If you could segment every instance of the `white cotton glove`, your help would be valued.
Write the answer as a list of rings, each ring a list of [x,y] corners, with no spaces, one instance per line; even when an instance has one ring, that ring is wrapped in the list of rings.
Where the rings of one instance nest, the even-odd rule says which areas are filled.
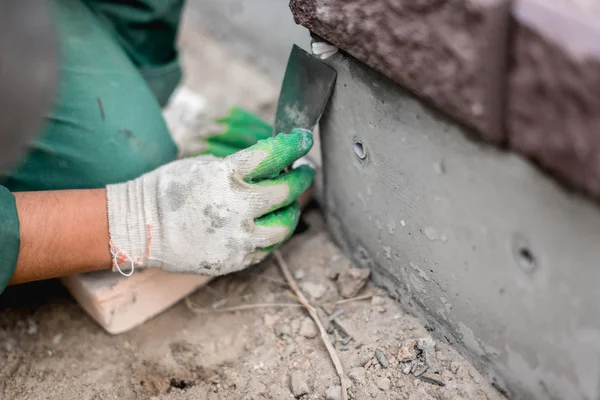
[[[291,236],[298,222],[300,211],[295,199],[312,185],[314,174],[310,167],[303,166],[281,174],[283,170],[308,152],[312,145],[312,134],[305,130],[294,130],[292,134],[282,135],[259,142],[255,145],[223,159],[199,157],[175,161],[132,181],[107,186],[107,199],[111,248],[116,266],[127,272],[135,265],[158,268],[171,272],[186,272],[213,275],[221,275],[236,271],[260,261],[275,247]]]

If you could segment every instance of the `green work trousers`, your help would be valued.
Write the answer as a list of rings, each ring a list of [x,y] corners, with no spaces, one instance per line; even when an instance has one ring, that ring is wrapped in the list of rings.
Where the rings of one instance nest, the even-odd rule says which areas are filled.
[[[19,222],[13,192],[24,191],[100,188],[108,184],[123,182],[137,177],[175,159],[177,152],[160,111],[180,79],[181,75],[175,43],[183,0],[139,0],[126,2],[115,0],[52,0],[55,28],[60,50],[57,93],[53,108],[47,117],[41,133],[16,167],[0,175],[0,292],[6,287],[14,272],[20,245]]]

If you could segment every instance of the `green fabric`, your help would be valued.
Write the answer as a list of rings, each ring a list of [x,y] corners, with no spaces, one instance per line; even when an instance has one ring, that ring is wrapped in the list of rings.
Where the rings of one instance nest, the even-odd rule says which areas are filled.
[[[178,55],[174,45],[178,31],[181,14],[185,0],[132,0],[125,2],[121,0],[84,0],[87,5],[102,19],[115,38],[145,79],[159,101],[160,105],[165,105],[170,94],[181,78],[181,71],[178,61]]]
[[[1,176],[4,188],[0,187],[0,293],[13,274],[19,247],[19,229],[14,197],[7,191],[30,191],[68,189],[99,188],[111,183],[123,182],[137,177],[175,159],[178,151],[170,136],[160,109],[180,79],[180,71],[174,43],[182,1],[153,0],[120,2],[112,1],[52,0],[61,51],[58,94],[40,137],[32,144],[28,153],[14,170]]]
[[[15,268],[19,251],[20,241],[19,224],[14,195],[5,188],[0,186],[0,293],[8,284],[14,273]]]
[[[21,191],[104,187],[106,184],[127,181],[175,159],[177,150],[168,132],[159,104],[138,70],[103,23],[79,0],[54,0],[61,47],[60,79],[59,94],[41,137],[33,143],[29,153],[16,170],[11,173],[4,185],[12,191]]]

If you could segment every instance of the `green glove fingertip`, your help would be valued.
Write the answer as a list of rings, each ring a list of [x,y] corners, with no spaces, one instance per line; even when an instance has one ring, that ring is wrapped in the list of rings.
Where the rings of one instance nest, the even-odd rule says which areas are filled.
[[[284,208],[272,212],[255,220],[255,225],[264,227],[283,226],[288,228],[288,233],[283,241],[272,246],[262,249],[268,252],[270,252],[288,240],[293,234],[300,219],[301,211],[299,204],[295,202]]]
[[[245,180],[249,182],[262,179],[271,179],[278,176],[282,170],[290,166],[293,162],[307,154],[313,145],[313,136],[310,130],[303,129],[295,129],[289,134],[280,134],[275,137],[260,141],[255,145],[244,151],[262,151],[266,153],[266,158],[255,168],[245,176]]]

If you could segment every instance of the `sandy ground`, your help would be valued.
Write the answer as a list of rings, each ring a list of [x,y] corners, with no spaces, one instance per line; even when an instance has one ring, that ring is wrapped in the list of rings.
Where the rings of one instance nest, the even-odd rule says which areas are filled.
[[[270,260],[244,273],[219,279],[190,297],[190,306],[183,302],[133,331],[114,337],[103,332],[54,281],[11,289],[4,298],[0,321],[0,398],[12,399],[294,399],[294,393],[301,399],[339,399],[339,380],[315,326],[295,301],[274,261]],[[282,251],[301,287],[326,320],[326,313],[337,315],[330,334],[345,369],[351,399],[497,399],[501,398],[466,361],[447,345],[434,343],[423,326],[417,320],[403,312],[397,303],[383,295],[344,303],[338,287],[348,290],[348,284],[342,285],[350,265],[325,232],[320,211],[310,210],[305,219],[308,230],[296,236]],[[226,311],[241,304],[286,304],[239,311]],[[368,283],[356,296],[371,295],[379,290]]]
[[[339,399],[339,381],[322,341],[305,312],[297,304],[273,260],[245,272],[219,279],[192,295],[189,304],[182,302],[140,327],[116,337],[105,334],[75,303],[56,280],[10,288],[0,299],[0,399],[294,399]],[[351,266],[327,236],[320,212],[314,208],[304,216],[307,230],[293,238],[282,250],[301,287],[327,320],[325,313],[335,315],[335,323],[328,323],[329,333],[344,366],[351,399],[497,399],[501,398],[465,360],[447,345],[434,343],[423,326],[385,295],[342,303],[343,297],[361,279],[352,279],[348,272]],[[188,73],[185,84],[210,99],[212,107],[220,108],[234,104],[246,106],[267,116],[272,114],[277,95],[277,85],[248,65],[231,55],[215,41],[191,27],[188,20],[182,38],[184,65]],[[240,311],[226,311],[230,306],[285,303],[278,307],[269,306]],[[370,283],[355,295],[362,296],[378,292]]]

